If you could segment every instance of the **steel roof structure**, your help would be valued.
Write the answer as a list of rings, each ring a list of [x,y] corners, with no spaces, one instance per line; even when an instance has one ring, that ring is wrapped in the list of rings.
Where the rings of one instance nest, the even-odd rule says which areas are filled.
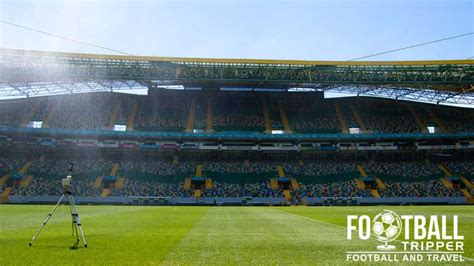
[[[218,89],[224,87],[261,88],[269,88],[277,90],[327,91],[356,94],[362,96],[371,96],[441,103],[474,104],[474,60],[391,61],[315,61],[293,60],[229,59],[158,57],[65,53],[9,49],[1,48],[0,53],[0,97],[28,97],[86,92],[113,91],[124,89],[151,88],[173,85],[206,89]]]

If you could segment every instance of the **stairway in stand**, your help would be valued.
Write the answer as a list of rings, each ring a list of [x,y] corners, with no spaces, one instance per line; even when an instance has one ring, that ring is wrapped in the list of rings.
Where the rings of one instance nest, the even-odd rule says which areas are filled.
[[[32,177],[27,175],[29,169],[32,165],[32,161],[27,161],[18,171],[19,174],[23,175],[23,177],[20,183],[20,187],[23,188],[27,186],[31,180]],[[3,191],[0,196],[1,200],[1,202],[5,203],[8,202],[8,198],[10,194],[13,190],[13,187],[6,187]],[[0,180],[0,186],[4,186],[7,182],[10,177],[10,174],[5,174]]]
[[[109,120],[107,126],[107,128],[111,130],[113,129],[119,113],[121,109],[121,99],[119,95],[115,95],[113,107],[111,112]]]
[[[207,133],[211,133],[214,132],[213,127],[213,120],[212,103],[212,98],[209,97],[207,100],[207,104],[206,119],[206,131]]]
[[[291,134],[292,132],[292,131],[290,127],[289,119],[284,108],[283,104],[281,100],[279,100],[278,103],[279,111],[282,125],[283,125],[284,132],[287,134]]]
[[[187,178],[185,178],[184,185],[184,189],[186,190],[190,190],[191,188],[191,178],[189,177]]]
[[[367,128],[366,128],[363,120],[362,117],[354,104],[351,103],[349,106],[353,114],[356,121],[359,126],[361,132],[363,133],[367,133]]]
[[[101,193],[101,197],[108,197],[110,194],[110,188],[104,188]]]
[[[289,190],[285,190],[283,191],[284,193],[284,197],[288,202],[291,201],[292,198],[291,193]]]
[[[195,122],[196,106],[196,100],[194,99],[192,99],[190,109],[187,120],[186,130],[185,131],[189,133],[191,133],[194,131],[195,125],[194,127]]]
[[[109,180],[107,184],[104,184],[104,177],[102,176],[98,177],[95,181],[94,184],[94,188],[99,188],[103,186],[101,194],[101,197],[108,197],[111,193],[113,188],[114,189],[122,189],[124,185],[125,181],[125,177],[118,177],[118,173],[120,168],[120,166],[118,163],[114,163],[110,172],[108,176],[111,177],[115,177],[114,181],[113,182]],[[108,187],[104,187],[107,185],[108,185]]]
[[[138,113],[139,107],[139,103],[140,101],[138,97],[136,100],[135,98],[133,105],[127,118],[127,131],[133,131],[134,129],[134,125],[136,116]]]
[[[371,195],[376,198],[380,198],[380,195],[377,189],[371,189]]]
[[[427,127],[425,123],[423,122],[418,114],[410,104],[406,105],[407,108],[411,114],[415,121],[415,122],[417,125],[420,132],[427,132]]]
[[[264,117],[265,133],[269,134],[272,133],[272,130],[270,116],[268,108],[266,101],[266,99],[262,96],[261,95],[261,100],[263,112]]]
[[[8,187],[3,190],[2,194],[0,194],[0,199],[1,203],[7,203],[8,201],[9,194],[10,194],[13,189],[14,188]]]

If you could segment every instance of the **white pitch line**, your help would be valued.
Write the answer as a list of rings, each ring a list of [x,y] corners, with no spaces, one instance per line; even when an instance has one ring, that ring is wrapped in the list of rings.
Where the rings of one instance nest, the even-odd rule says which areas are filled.
[[[319,223],[334,226],[345,230],[348,229],[344,226],[339,225],[331,223],[325,222],[315,219],[300,215],[289,212],[287,212],[277,209],[271,208],[272,210],[295,216],[299,218],[307,219],[308,220]],[[372,240],[374,240],[379,241],[375,238],[377,237],[371,235]],[[395,239],[394,242],[402,242],[401,240]],[[470,260],[474,260],[474,259],[472,259]]]
[[[323,224],[334,226],[339,228],[346,229],[346,227],[339,225],[331,223],[325,222],[315,219],[300,215],[289,212],[284,211],[277,209],[271,208],[271,210],[272,210],[295,216],[297,216],[297,217],[309,220]]]

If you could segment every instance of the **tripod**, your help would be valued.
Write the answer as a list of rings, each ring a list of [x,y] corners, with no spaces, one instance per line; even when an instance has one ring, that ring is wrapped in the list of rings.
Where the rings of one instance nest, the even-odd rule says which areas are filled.
[[[51,212],[48,214],[43,223],[37,232],[33,237],[29,244],[30,248],[33,243],[46,225],[62,201],[66,197],[69,203],[72,220],[72,235],[76,237],[76,243],[75,241],[74,246],[78,245],[80,241],[79,234],[80,233],[85,248],[87,248],[87,244],[82,228],[79,217],[73,197],[71,191],[66,190],[53,208]]]

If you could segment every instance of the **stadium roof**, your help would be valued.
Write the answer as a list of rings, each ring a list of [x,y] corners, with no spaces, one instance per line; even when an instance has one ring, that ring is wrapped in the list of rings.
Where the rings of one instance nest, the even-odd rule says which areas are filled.
[[[285,91],[325,91],[354,94],[362,96],[371,96],[441,103],[474,104],[474,60],[391,61],[315,61],[293,60],[239,59],[187,58],[65,53],[8,49],[0,49],[0,98],[27,97],[101,91],[114,91],[126,89],[153,88],[175,85],[192,88],[215,89],[230,87],[239,88],[264,88]]]

